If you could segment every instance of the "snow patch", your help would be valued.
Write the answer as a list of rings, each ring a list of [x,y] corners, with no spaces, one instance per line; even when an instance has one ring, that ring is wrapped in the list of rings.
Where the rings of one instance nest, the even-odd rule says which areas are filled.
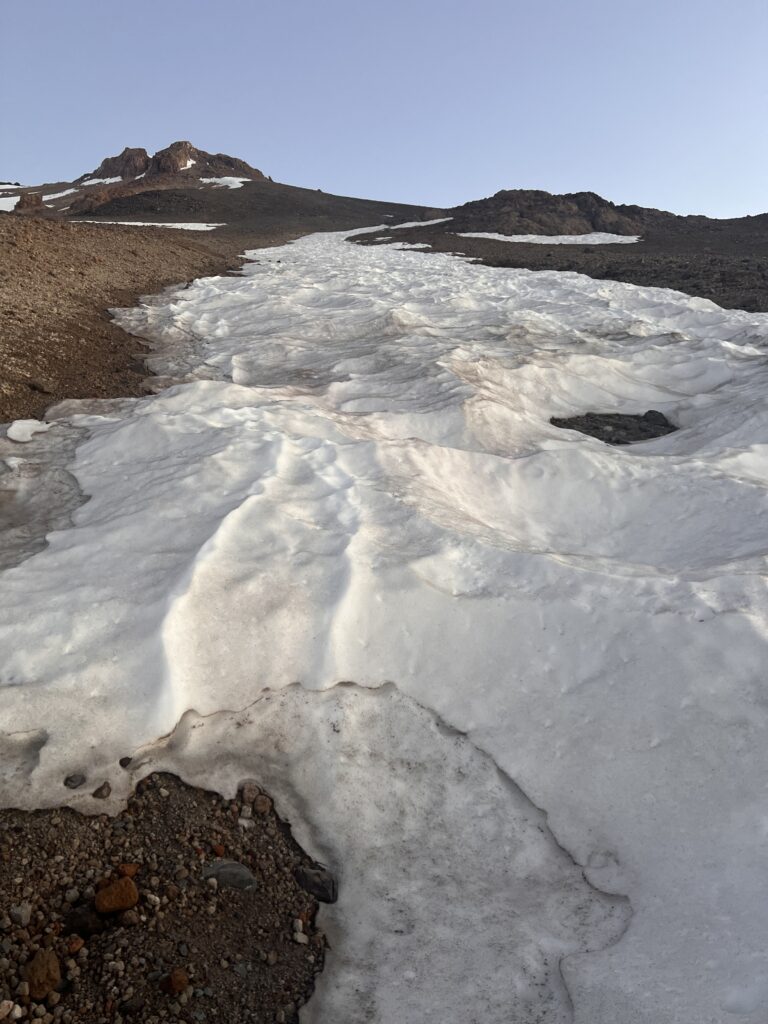
[[[33,419],[24,419],[14,421],[9,425],[6,431],[6,435],[10,440],[22,443],[29,442],[35,434],[45,432],[50,429],[51,424]]]
[[[114,176],[116,177],[98,178],[91,178],[79,183],[80,187],[101,184],[110,184],[122,181],[121,176]]]
[[[44,196],[43,199],[46,202],[52,201],[75,193],[80,190],[76,189],[68,189],[61,192]]]
[[[220,227],[225,226],[225,223],[200,223],[194,222],[186,223],[123,221],[96,219],[79,219],[73,223],[108,224],[143,227],[171,228],[183,230],[206,231],[210,231]]]
[[[231,189],[235,189],[240,188],[252,179],[247,178],[233,177],[216,177],[212,178],[199,178],[202,183],[213,185],[215,187],[225,187]]]
[[[425,227],[445,223],[452,220],[452,217],[448,217],[425,221],[418,221],[406,222],[395,225],[387,225],[388,229],[390,230]]]
[[[458,237],[487,239],[515,243],[575,245],[620,244],[628,244],[640,241],[640,236],[630,236],[599,232],[595,232],[579,235],[537,235],[533,234],[507,235],[497,233],[481,232],[455,232]]]

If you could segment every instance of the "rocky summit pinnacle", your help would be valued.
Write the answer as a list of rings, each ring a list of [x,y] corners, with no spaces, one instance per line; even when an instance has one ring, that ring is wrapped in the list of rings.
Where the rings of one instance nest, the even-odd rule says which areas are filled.
[[[175,141],[166,148],[158,151],[152,156],[143,148],[125,148],[119,155],[105,158],[91,174],[82,176],[104,179],[120,177],[123,181],[141,176],[149,179],[161,176],[173,176],[183,174],[193,178],[208,177],[233,176],[255,180],[265,180],[264,174],[244,161],[221,153],[213,154],[196,148],[188,141]]]

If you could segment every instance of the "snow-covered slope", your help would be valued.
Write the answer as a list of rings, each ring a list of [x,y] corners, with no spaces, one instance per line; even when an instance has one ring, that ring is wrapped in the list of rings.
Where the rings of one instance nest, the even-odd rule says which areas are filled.
[[[0,576],[0,642],[6,743],[0,767],[0,798],[31,805],[69,799],[88,809],[91,797],[62,791],[63,775],[82,769],[95,786],[108,776],[117,801],[131,783],[116,759],[145,745],[134,764],[173,767],[187,777],[228,788],[251,773],[267,781],[307,847],[341,873],[341,902],[323,915],[335,950],[306,1020],[438,1021],[721,1024],[734,1013],[755,1024],[768,1015],[766,821],[766,534],[768,315],[732,312],[674,293],[549,272],[508,271],[318,235],[254,255],[241,277],[201,280],[119,316],[123,326],[155,341],[154,369],[182,383],[148,399],[60,406],[52,429],[25,443],[2,441],[6,488],[25,485],[25,452],[40,460],[86,430],[70,469],[87,500],[43,550]],[[660,408],[681,430],[623,450],[552,426],[548,420],[589,410],[639,412]]]

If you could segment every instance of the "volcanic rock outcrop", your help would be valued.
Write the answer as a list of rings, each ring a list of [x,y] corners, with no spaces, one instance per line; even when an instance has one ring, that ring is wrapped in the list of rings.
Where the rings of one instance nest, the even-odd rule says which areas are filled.
[[[15,208],[15,212],[31,212],[40,211],[43,207],[42,193],[38,192],[26,192],[21,194]]]
[[[641,234],[649,228],[667,226],[676,221],[698,221],[706,218],[681,218],[667,212],[635,206],[617,205],[592,192],[556,195],[540,190],[500,190],[492,197],[466,203],[454,209],[450,231],[489,231],[512,235],[519,234],[584,234],[594,232],[606,232],[620,234]]]
[[[151,157],[145,149],[126,147],[119,155],[105,158],[91,174],[84,175],[78,180],[114,178],[119,176],[124,182],[141,176],[149,183],[152,179],[183,174],[192,178],[233,176],[255,180],[265,180],[264,174],[244,161],[221,153],[213,154],[196,148],[189,141],[176,141],[166,148],[158,151]]]
[[[119,155],[105,158],[91,176],[87,175],[82,177],[108,178],[119,177],[124,179],[131,178],[146,173],[150,166],[150,156],[144,148],[132,148],[126,147]]]

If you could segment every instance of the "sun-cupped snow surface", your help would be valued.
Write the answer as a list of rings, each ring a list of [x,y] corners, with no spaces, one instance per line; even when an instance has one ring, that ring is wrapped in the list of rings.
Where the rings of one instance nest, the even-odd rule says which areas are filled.
[[[216,187],[225,187],[231,189],[235,189],[240,188],[252,179],[241,177],[224,176],[224,177],[199,178],[203,184],[210,184]]]
[[[72,223],[110,224],[127,226],[148,227],[168,228],[184,230],[201,231],[210,231],[225,226],[224,223],[211,223],[191,222],[187,223],[165,222],[118,221],[114,220],[92,219],[79,218]]]
[[[595,232],[578,235],[542,235],[530,234],[508,235],[498,233],[482,232],[456,232],[458,237],[487,239],[515,243],[552,244],[574,245],[623,244],[637,243],[641,237],[601,232]]]
[[[481,267],[449,257],[349,244],[344,235],[315,235],[281,248],[256,251],[240,276],[204,279],[118,314],[120,324],[154,342],[153,368],[175,386],[143,399],[59,405],[50,430],[24,445],[0,439],[7,493],[22,485],[25,452],[61,454],[81,431],[65,494],[89,496],[38,552],[0,575],[1,799],[29,806],[67,800],[93,812],[91,790],[109,777],[116,801],[127,792],[131,775],[114,766],[126,752],[230,792],[248,774],[267,781],[308,849],[340,874],[340,903],[322,912],[334,950],[304,1020],[439,1021],[722,1024],[727,1019],[763,1024],[768,1014],[768,874],[765,869],[766,743],[768,393],[768,315],[729,311],[679,293],[556,273]],[[659,408],[681,429],[670,435],[622,449],[553,426],[548,419],[589,411],[641,412]],[[61,782],[73,770],[87,773],[89,784],[72,795]]]

